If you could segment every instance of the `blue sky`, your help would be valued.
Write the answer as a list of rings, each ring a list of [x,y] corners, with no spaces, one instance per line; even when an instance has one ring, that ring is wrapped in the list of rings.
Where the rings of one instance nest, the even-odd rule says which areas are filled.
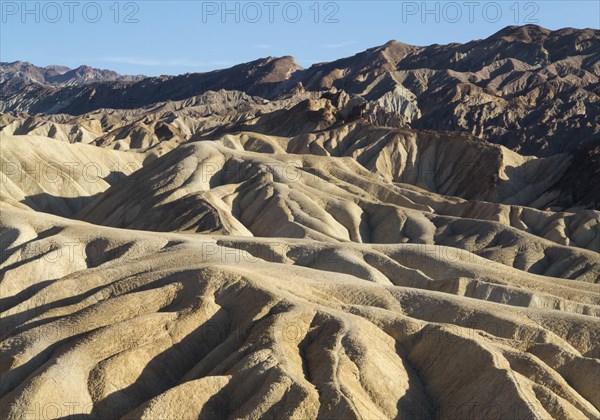
[[[191,1],[58,1],[26,2],[1,0],[0,61],[24,60],[39,65],[60,64],[75,68],[82,64],[112,69],[124,74],[140,74],[153,75],[208,71],[267,56],[293,55],[302,66],[348,56],[393,39],[416,45],[467,41],[486,37],[508,25],[535,23],[553,30],[564,27],[600,28],[600,0],[580,1],[557,0],[532,1],[393,1],[280,1],[270,0],[250,2]]]

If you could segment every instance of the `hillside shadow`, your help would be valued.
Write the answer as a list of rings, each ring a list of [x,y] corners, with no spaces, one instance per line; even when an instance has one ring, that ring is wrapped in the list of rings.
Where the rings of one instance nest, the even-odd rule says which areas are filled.
[[[72,218],[79,211],[95,200],[101,193],[92,196],[80,197],[65,197],[54,195],[45,192],[29,196],[20,202],[34,210],[40,212],[68,218]]]
[[[117,418],[125,415],[147,401],[176,386],[187,373],[226,338],[229,327],[227,312],[221,308],[211,317],[177,343],[157,355],[147,363],[136,380],[131,385],[110,394],[95,404],[93,410],[92,417],[99,418]],[[88,418],[88,416],[72,416],[68,419],[79,419]]]
[[[108,189],[102,192],[87,196],[69,197],[56,195],[46,192],[31,195],[20,201],[22,203],[34,210],[41,212],[63,217],[74,219],[75,214],[94,202],[97,198],[103,194],[109,189],[115,186],[126,182],[130,175],[126,175],[123,171],[111,171],[108,175],[101,179],[110,185]]]

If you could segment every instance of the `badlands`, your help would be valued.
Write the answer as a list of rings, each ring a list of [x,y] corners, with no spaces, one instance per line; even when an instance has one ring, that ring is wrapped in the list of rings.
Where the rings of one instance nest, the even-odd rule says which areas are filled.
[[[568,29],[550,31],[536,26],[508,27],[490,38],[469,43],[415,47],[394,41],[347,58],[302,69],[291,57],[263,59],[214,72],[150,78],[131,77],[92,68],[38,67],[22,62],[1,64],[0,303],[0,418],[150,419],[354,419],[599,419],[600,411],[600,31]]]

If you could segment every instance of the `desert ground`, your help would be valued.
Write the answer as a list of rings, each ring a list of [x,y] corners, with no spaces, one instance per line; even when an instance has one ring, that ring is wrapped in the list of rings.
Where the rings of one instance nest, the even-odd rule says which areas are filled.
[[[2,63],[0,131],[0,311],[0,412],[2,418],[246,419],[599,419],[600,411],[600,32],[596,30],[550,30],[529,26],[507,28],[486,40],[418,48],[394,41],[348,58],[303,69],[290,57],[268,58],[209,73],[142,79],[94,69],[40,68],[27,63]]]

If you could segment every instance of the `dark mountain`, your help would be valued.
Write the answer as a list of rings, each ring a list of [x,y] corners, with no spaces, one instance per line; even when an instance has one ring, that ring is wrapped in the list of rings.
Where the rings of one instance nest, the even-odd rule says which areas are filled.
[[[143,76],[123,76],[111,70],[103,70],[84,65],[73,69],[63,66],[52,65],[45,67],[39,67],[27,62],[16,61],[11,63],[0,63],[0,86],[2,86],[3,96],[12,94],[28,85],[39,85],[56,87],[79,86],[93,82],[126,81],[142,80]]]
[[[307,69],[300,68],[292,57],[266,58],[211,72],[128,80],[118,78],[102,81],[107,76],[84,71],[84,76],[66,76],[73,71],[58,74],[56,70],[44,80],[76,80],[85,82],[33,83],[7,89],[3,85],[1,110],[34,113],[63,113],[78,115],[102,108],[132,109],[168,100],[181,100],[219,89],[236,90],[270,99],[277,99],[303,91],[344,91],[362,98],[387,114],[386,121],[394,121],[394,126],[466,132],[489,141],[506,146],[522,154],[544,156],[573,151],[600,134],[600,31],[589,29],[564,29],[552,31],[533,25],[508,27],[485,39],[459,44],[412,46],[395,41],[333,62],[316,64]]]
[[[27,62],[18,61],[9,63],[0,62],[0,83],[5,83],[11,81],[13,81],[15,87],[19,82],[22,86],[34,83],[41,84],[51,84],[51,80],[56,77],[64,74],[72,70],[68,67],[52,65],[54,66],[40,67],[36,66]]]
[[[292,57],[274,58],[270,57],[238,65],[226,70],[219,70],[207,73],[189,73],[178,76],[165,76],[144,78],[138,81],[118,80],[67,86],[63,88],[37,84],[32,84],[16,92],[2,90],[3,111],[26,111],[30,113],[63,113],[78,115],[101,108],[133,109],[154,103],[169,100],[183,100],[211,90],[225,89],[242,91],[259,96],[270,96],[270,91],[276,86],[290,77],[292,73],[300,68]]]

